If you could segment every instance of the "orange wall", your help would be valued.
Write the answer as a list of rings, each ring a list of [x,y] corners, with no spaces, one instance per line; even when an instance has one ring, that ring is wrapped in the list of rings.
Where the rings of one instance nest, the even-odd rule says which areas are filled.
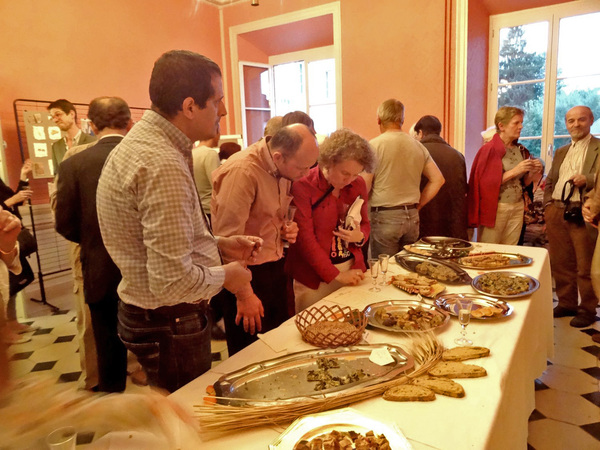
[[[467,98],[466,125],[465,156],[468,168],[482,144],[480,132],[489,127],[486,123],[488,66],[489,40],[489,15],[485,7],[477,2],[470,2],[468,20],[468,46],[467,69]]]
[[[105,95],[121,96],[132,106],[149,107],[148,82],[154,61],[165,51],[173,49],[187,49],[199,52],[222,64],[219,25],[219,13],[218,8],[193,0],[111,0],[77,1],[21,0],[0,2],[0,40],[2,47],[0,54],[0,116],[4,138],[7,142],[6,158],[10,184],[14,187],[17,183],[21,162],[12,103],[17,98],[48,100],[66,98],[74,102],[86,103],[96,96]],[[47,194],[47,179],[33,184],[37,201],[44,201]]]

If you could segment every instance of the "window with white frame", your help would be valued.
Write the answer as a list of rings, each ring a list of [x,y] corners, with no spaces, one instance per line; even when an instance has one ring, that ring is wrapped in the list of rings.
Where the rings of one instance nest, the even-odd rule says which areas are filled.
[[[600,4],[596,1],[582,1],[494,16],[490,20],[491,35],[489,75],[490,79],[490,92],[488,98],[488,124],[492,124],[497,109],[502,106],[516,106],[525,110],[524,126],[520,140],[533,154],[542,158],[548,167],[551,162],[553,150],[571,141],[564,122],[565,112],[573,106],[587,105],[596,113],[596,120],[591,133],[600,134],[600,55],[600,45],[597,45],[600,26]]]

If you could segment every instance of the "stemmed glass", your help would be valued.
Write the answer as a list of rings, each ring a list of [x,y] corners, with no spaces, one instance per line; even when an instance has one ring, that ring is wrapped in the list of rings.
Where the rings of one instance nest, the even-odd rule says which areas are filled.
[[[379,260],[374,258],[372,258],[368,260],[370,268],[371,277],[372,279],[373,287],[370,288],[369,291],[378,292],[380,291],[380,289],[377,285],[377,279],[379,271]]]
[[[468,346],[474,344],[471,340],[466,338],[466,326],[469,324],[470,320],[472,305],[472,300],[464,299],[457,299],[458,310],[458,314],[459,322],[462,328],[461,333],[461,337],[455,339],[455,343],[461,346]]]
[[[385,286],[386,282],[386,273],[388,269],[389,255],[387,254],[380,254],[378,257],[379,264],[380,266],[380,270],[383,276],[382,282],[381,284]]]
[[[288,229],[292,224],[297,208],[298,207],[289,204],[286,214],[284,223],[284,227],[287,232]],[[289,248],[289,242],[287,242],[284,238],[284,246],[285,248]]]

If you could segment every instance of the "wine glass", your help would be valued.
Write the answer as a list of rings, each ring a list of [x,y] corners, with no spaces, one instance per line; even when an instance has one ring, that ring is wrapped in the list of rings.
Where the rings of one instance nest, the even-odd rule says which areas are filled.
[[[466,338],[466,326],[469,324],[470,320],[472,305],[472,300],[466,299],[458,299],[457,301],[459,322],[462,328],[461,331],[461,337],[455,339],[455,343],[461,346],[468,346],[474,344],[471,340]]]
[[[370,270],[373,286],[369,290],[369,291],[378,292],[381,290],[380,289],[377,285],[377,280],[379,269],[379,260],[374,258],[370,258],[368,262],[369,262]]]
[[[289,227],[290,227],[293,221],[297,208],[296,206],[290,205],[289,204],[286,214],[284,222],[284,227],[285,231],[287,231]],[[284,238],[284,246],[285,248],[289,248],[289,243]]]
[[[382,282],[381,284],[385,286],[386,282],[386,273],[388,269],[389,255],[387,254],[380,254],[378,257],[379,264],[381,273],[382,273],[383,277]]]

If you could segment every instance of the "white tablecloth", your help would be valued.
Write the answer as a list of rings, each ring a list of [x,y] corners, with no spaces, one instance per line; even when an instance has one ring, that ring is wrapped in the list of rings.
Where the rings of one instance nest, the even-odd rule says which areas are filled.
[[[353,404],[353,408],[379,421],[397,425],[415,448],[464,449],[489,449],[526,448],[528,429],[528,417],[535,407],[534,380],[545,370],[547,358],[553,353],[552,283],[547,250],[539,248],[476,244],[476,250],[483,251],[493,250],[525,254],[535,259],[533,265],[514,269],[537,278],[541,287],[530,297],[508,301],[515,309],[510,317],[496,320],[472,320],[466,331],[475,344],[491,348],[491,356],[470,362],[486,367],[488,377],[459,380],[466,390],[466,398],[458,399],[438,395],[434,402],[416,402],[398,403],[388,402],[379,397]],[[201,404],[206,388],[224,374],[261,360],[269,359],[289,353],[314,348],[302,341],[292,318],[278,328],[262,336],[261,339],[171,395],[181,405],[192,412],[194,404]],[[370,303],[392,299],[412,299],[416,298],[392,286],[387,286],[377,293],[370,292],[371,280],[367,277],[360,286],[341,288],[322,301],[352,306],[361,309]],[[262,427],[220,437],[205,444],[212,449],[265,449],[285,428]],[[373,343],[407,344],[407,335],[368,329],[368,342]],[[437,333],[445,347],[455,347],[454,340],[460,334],[460,324],[453,317],[449,324]],[[469,285],[447,285],[447,293],[474,292]],[[406,271],[394,262],[389,268],[388,275]],[[481,272],[468,271],[473,278]]]

